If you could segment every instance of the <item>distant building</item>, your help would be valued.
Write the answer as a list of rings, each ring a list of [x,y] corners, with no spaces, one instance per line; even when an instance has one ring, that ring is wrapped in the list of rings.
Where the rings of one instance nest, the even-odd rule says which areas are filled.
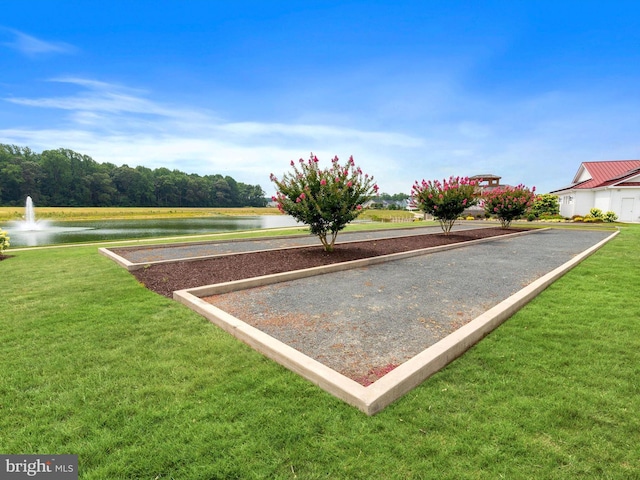
[[[501,177],[493,174],[484,174],[480,175],[475,175],[468,178],[473,181],[479,182],[479,186],[482,191],[490,191],[499,188],[510,187],[510,185],[500,184]]]
[[[479,191],[478,196],[483,192],[491,191],[500,188],[511,187],[508,185],[499,183],[502,177],[492,174],[481,174],[469,177],[470,180],[478,182]],[[484,217],[484,208],[479,205],[475,205],[468,208],[463,212],[463,216]]]

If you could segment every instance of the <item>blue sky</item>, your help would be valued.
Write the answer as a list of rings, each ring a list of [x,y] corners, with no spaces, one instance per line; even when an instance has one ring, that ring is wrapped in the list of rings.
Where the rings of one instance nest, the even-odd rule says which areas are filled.
[[[175,168],[188,173],[229,175],[244,183],[259,184],[271,195],[270,172],[279,176],[288,170],[290,160],[316,154],[326,166],[334,155],[346,160],[350,154],[362,169],[376,178],[382,192],[409,193],[414,180],[492,173],[501,176],[504,183],[534,186],[542,193],[568,185],[582,161],[640,158],[640,3],[628,1],[406,1],[162,1],[42,1],[1,1],[0,37],[0,142],[30,147],[36,151],[64,147],[92,156],[97,162]]]

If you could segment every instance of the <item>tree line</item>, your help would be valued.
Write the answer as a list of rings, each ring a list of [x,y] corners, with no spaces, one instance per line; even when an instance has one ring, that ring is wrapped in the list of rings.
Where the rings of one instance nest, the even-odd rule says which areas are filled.
[[[9,206],[23,205],[27,196],[31,196],[34,202],[40,206],[151,207],[223,207],[266,206],[265,193],[260,185],[249,185],[219,174],[202,176],[164,168],[151,169],[143,166],[130,167],[125,164],[120,166],[110,163],[98,163],[89,156],[67,149],[47,150],[37,153],[26,147],[0,144],[0,205]]]

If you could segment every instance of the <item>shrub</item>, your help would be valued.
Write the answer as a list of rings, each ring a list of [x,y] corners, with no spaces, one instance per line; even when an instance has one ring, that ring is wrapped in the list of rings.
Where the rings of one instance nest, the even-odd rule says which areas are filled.
[[[560,210],[559,197],[555,195],[551,194],[544,194],[536,196],[531,209],[532,213],[537,217],[541,217],[543,215],[555,215],[559,214]]]
[[[356,166],[352,157],[342,166],[337,156],[332,160],[331,167],[321,170],[317,156],[312,155],[306,163],[302,158],[297,164],[292,160],[293,173],[287,173],[280,179],[271,174],[270,179],[277,185],[277,195],[271,198],[276,201],[281,212],[289,214],[299,221],[309,226],[312,234],[317,235],[327,252],[333,251],[337,234],[351,221],[358,217],[362,210],[362,204],[377,192],[378,188],[372,176],[365,174]]]
[[[535,214],[533,213],[529,213],[527,216],[527,221],[531,222],[536,220],[537,218]]]
[[[603,218],[604,222],[610,223],[615,222],[618,218],[618,216],[612,211],[606,211],[608,212],[604,213]]]
[[[603,221],[603,219],[599,217],[594,216],[590,213],[591,214],[587,214],[583,219],[583,222],[586,223],[602,223]]]
[[[533,204],[535,197],[535,186],[530,190],[522,184],[515,187],[507,187],[499,188],[482,193],[482,200],[486,213],[496,215],[500,221],[503,228],[507,228],[513,220],[524,215]]]
[[[465,218],[465,219],[469,221],[475,220],[475,217],[470,215]]]
[[[583,216],[575,215],[572,217],[572,221],[575,222],[583,222],[584,220]]]
[[[595,207],[590,209],[589,215],[597,219],[602,219],[603,217],[603,213],[601,209]]]
[[[5,249],[7,249],[10,245],[10,238],[7,231],[0,230],[0,255],[2,255]]]
[[[438,220],[444,233],[448,235],[455,222],[465,209],[477,203],[478,199],[475,193],[477,183],[466,177],[451,177],[440,182],[439,180],[415,182],[412,188],[412,198],[417,207],[424,212],[430,214]]]

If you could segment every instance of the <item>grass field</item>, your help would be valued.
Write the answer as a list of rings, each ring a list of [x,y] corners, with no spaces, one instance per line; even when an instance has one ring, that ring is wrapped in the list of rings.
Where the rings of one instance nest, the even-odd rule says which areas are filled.
[[[245,346],[185,307],[144,289],[131,275],[97,252],[94,246],[22,250],[0,263],[3,290],[0,311],[0,453],[78,454],[82,479],[216,479],[239,478],[318,479],[322,478],[545,479],[640,479],[640,304],[636,299],[640,280],[640,225],[623,226],[620,235],[552,286],[458,360],[376,416],[370,418]]]
[[[36,207],[36,214],[38,219],[43,219],[59,221],[121,219],[170,218],[203,217],[221,215],[267,215],[280,214],[277,208],[261,208],[255,207],[233,208],[180,208],[174,207],[168,208],[134,207]],[[21,220],[24,216],[24,207],[0,207],[0,222],[11,220]]]
[[[276,207],[206,208],[181,208],[173,207],[169,208],[135,207],[36,207],[36,215],[38,219],[61,221],[123,219],[170,218],[205,217],[210,216],[236,216],[259,215],[281,215]],[[384,221],[392,218],[397,219],[403,218],[410,219],[414,216],[411,212],[394,210],[365,210],[360,218],[366,220]],[[24,218],[25,211],[23,207],[0,207],[0,223],[13,220],[20,220]]]

